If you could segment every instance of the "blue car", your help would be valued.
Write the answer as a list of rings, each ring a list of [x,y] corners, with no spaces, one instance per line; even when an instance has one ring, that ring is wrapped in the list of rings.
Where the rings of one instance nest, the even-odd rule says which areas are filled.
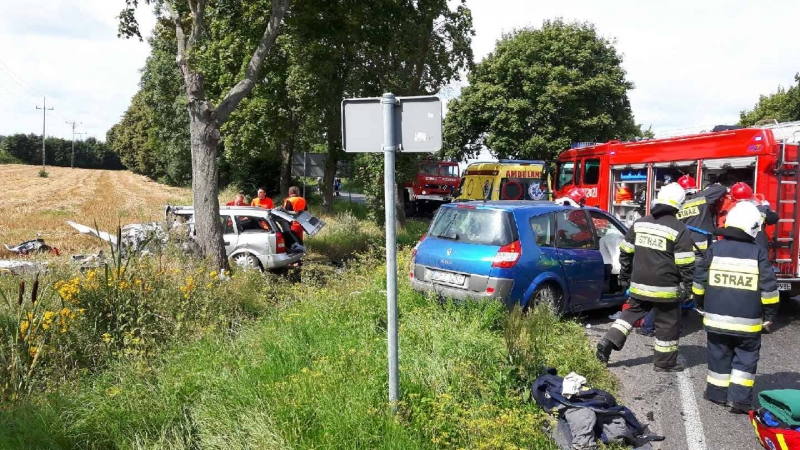
[[[510,308],[517,304],[523,307],[540,302],[549,303],[562,313],[570,313],[622,304],[627,296],[618,286],[610,264],[605,264],[600,250],[601,238],[618,243],[627,230],[617,219],[596,208],[575,208],[547,202],[521,201],[473,201],[443,205],[433,220],[428,232],[414,250],[410,276],[413,289],[432,292],[442,297],[457,299],[500,299]]]

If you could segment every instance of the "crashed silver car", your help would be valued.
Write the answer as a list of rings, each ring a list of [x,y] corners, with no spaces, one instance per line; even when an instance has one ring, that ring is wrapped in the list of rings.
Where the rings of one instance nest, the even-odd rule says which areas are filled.
[[[325,222],[305,211],[297,214],[278,208],[270,210],[250,206],[232,207],[225,206],[220,208],[220,218],[223,229],[223,237],[227,255],[237,266],[262,270],[280,271],[297,265],[307,251],[291,230],[291,223],[297,221],[309,236],[314,236],[324,227]],[[185,250],[190,251],[192,242],[195,236],[194,217],[194,208],[190,206],[166,206],[164,223],[157,222],[125,225],[120,230],[121,246],[116,235],[87,226],[68,221],[67,223],[80,233],[95,236],[110,243],[121,251],[134,250],[146,253],[150,245],[166,244],[172,235],[181,241]]]
[[[242,206],[220,207],[220,218],[223,229],[223,238],[227,255],[237,266],[265,270],[279,270],[296,265],[306,253],[305,248],[291,230],[291,222],[297,221],[309,236],[315,236],[324,226],[325,222],[305,211],[298,214],[288,212],[280,208],[269,210],[256,207]],[[190,237],[194,237],[194,208],[190,206],[173,206],[167,208],[166,215],[174,217],[173,227],[179,227],[186,223]]]

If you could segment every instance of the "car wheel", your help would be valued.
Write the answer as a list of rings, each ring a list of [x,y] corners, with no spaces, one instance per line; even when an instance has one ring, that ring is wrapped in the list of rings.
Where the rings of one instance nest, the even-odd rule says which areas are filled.
[[[531,297],[526,308],[529,311],[530,307],[542,304],[547,305],[551,308],[554,313],[559,314],[564,313],[563,296],[560,289],[556,286],[550,283],[545,283],[537,288]]]
[[[261,265],[258,259],[254,255],[247,253],[241,253],[232,257],[234,264],[239,268],[245,270],[261,270]]]

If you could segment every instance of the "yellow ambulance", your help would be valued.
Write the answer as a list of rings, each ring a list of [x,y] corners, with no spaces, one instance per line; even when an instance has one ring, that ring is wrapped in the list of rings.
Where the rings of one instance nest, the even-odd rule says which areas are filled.
[[[536,160],[501,160],[492,162],[478,162],[470,164],[462,175],[459,194],[455,201],[482,200],[551,200],[551,194],[547,177],[546,165],[544,161]]]

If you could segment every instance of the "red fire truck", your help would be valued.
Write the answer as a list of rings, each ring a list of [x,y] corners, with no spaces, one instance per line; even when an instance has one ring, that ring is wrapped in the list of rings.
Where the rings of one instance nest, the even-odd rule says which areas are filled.
[[[441,204],[451,202],[459,185],[460,173],[458,164],[454,162],[431,160],[427,159],[420,162],[419,171],[413,180],[405,182],[403,192],[406,216],[414,216],[418,212],[425,214],[435,211]]]
[[[800,179],[798,141],[800,134],[800,122],[760,128],[735,129],[659,139],[630,142],[611,141],[606,143],[592,144],[564,151],[558,157],[555,181],[556,196],[563,195],[572,187],[581,187],[586,191],[588,205],[607,210],[629,225],[638,218],[649,213],[651,203],[661,187],[685,174],[695,177],[703,188],[717,181],[727,185],[739,181],[746,182],[767,199],[780,216],[780,221],[766,230],[770,240],[770,256],[778,273],[780,291],[800,295],[800,273],[798,269],[798,254],[800,242],[795,239],[800,231],[797,206],[800,202]]]

